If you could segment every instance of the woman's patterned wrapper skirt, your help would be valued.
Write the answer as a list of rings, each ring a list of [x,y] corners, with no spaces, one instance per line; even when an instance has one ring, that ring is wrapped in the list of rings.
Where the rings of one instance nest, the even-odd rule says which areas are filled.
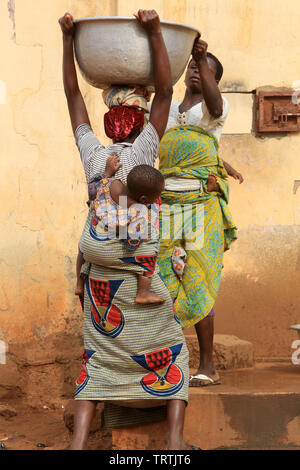
[[[85,283],[84,306],[84,351],[82,359],[82,368],[76,384],[75,399],[107,401],[125,405],[140,402],[142,406],[159,405],[169,399],[181,399],[188,402],[188,352],[182,330],[175,312],[170,294],[162,279],[157,266],[152,277],[151,289],[167,301],[161,305],[139,305],[134,302],[137,292],[137,274],[151,268],[158,249],[157,241],[144,242],[134,253],[126,251],[122,242],[116,239],[104,241],[100,241],[90,236],[90,216],[81,237],[80,248],[86,260],[92,264]]]

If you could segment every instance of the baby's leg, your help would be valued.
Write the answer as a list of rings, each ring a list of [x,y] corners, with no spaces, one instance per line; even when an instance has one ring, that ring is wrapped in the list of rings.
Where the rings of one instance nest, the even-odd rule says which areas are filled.
[[[76,274],[77,280],[75,292],[75,295],[82,296],[83,296],[84,292],[84,277],[80,275],[81,268],[85,261],[82,254],[80,250],[78,250],[78,252],[76,264]]]
[[[166,299],[165,299],[150,291],[152,277],[142,275],[138,275],[138,289],[136,299],[136,303],[139,304],[160,304],[164,303]]]

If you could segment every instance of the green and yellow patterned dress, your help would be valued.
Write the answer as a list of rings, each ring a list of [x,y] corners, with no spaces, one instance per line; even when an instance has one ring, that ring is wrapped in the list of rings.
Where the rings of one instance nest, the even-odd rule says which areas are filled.
[[[218,152],[218,141],[213,135],[196,126],[186,125],[171,128],[165,133],[160,144],[159,152],[160,164],[159,168],[165,177],[195,178],[201,181],[201,189],[197,191],[166,191],[162,194],[161,227],[161,237],[158,261],[163,278],[175,303],[175,309],[183,328],[191,327],[207,316],[213,307],[215,302],[220,283],[224,252],[237,237],[237,230],[233,222],[228,206],[228,199],[229,189],[227,180],[228,176]],[[175,247],[181,247],[185,249],[188,256],[182,280],[176,275],[172,265],[172,257]],[[206,192],[207,177],[211,173],[215,175],[220,188],[220,192]]]

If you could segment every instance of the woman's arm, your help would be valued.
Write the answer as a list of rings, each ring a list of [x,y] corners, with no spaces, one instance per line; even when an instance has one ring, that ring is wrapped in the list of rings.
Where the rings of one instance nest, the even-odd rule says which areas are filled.
[[[74,133],[78,126],[82,124],[90,124],[90,123],[86,107],[78,85],[77,75],[74,60],[73,43],[73,39],[75,28],[73,21],[73,17],[67,12],[59,21],[63,35],[63,80],[65,93],[67,100],[68,106],[72,127]]]
[[[199,70],[201,81],[202,94],[208,110],[211,116],[215,118],[222,116],[223,112],[223,102],[221,94],[216,80],[214,76],[209,67],[207,55],[207,49],[208,45],[204,40],[198,39],[195,43],[193,48],[192,53],[193,58],[197,65]]]
[[[139,10],[136,17],[146,31],[148,35],[153,55],[154,76],[155,94],[151,108],[150,116],[149,120],[155,128],[160,139],[161,139],[165,131],[168,119],[170,106],[172,98],[173,90],[171,76],[171,69],[168,55],[164,40],[161,32],[159,15],[153,10]]]

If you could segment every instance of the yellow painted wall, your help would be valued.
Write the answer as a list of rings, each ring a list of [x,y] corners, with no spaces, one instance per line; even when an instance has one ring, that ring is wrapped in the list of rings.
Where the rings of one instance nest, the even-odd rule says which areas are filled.
[[[300,77],[299,45],[300,41],[299,17],[300,5],[297,0],[151,0],[0,0],[1,29],[0,102],[0,170],[1,222],[0,247],[0,339],[14,343],[42,338],[62,331],[72,334],[81,331],[81,313],[74,292],[77,245],[87,211],[86,204],[87,193],[84,175],[70,126],[61,77],[61,34],[57,19],[68,10],[74,17],[115,15],[130,16],[139,8],[156,8],[162,19],[183,22],[199,28],[210,48],[223,62],[225,71],[222,87],[224,92],[250,91],[261,86],[289,86]],[[300,134],[285,137],[258,139],[254,135],[239,133],[239,123],[245,121],[244,113],[252,113],[251,106],[236,105],[230,118],[236,135],[223,134],[221,148],[223,157],[239,169],[246,179],[242,187],[231,181],[231,208],[240,232],[240,239],[226,256],[221,290],[217,303],[216,329],[218,333],[235,334],[254,343],[258,356],[288,356],[293,336],[287,331],[290,324],[300,322],[299,306],[300,255],[299,242],[300,196],[292,193],[294,179],[300,179]],[[80,83],[95,131],[106,144],[102,123],[103,106],[100,92],[85,84],[80,76]],[[182,79],[175,89],[175,100],[183,97],[184,87]],[[244,95],[235,94],[234,100],[237,105]]]

